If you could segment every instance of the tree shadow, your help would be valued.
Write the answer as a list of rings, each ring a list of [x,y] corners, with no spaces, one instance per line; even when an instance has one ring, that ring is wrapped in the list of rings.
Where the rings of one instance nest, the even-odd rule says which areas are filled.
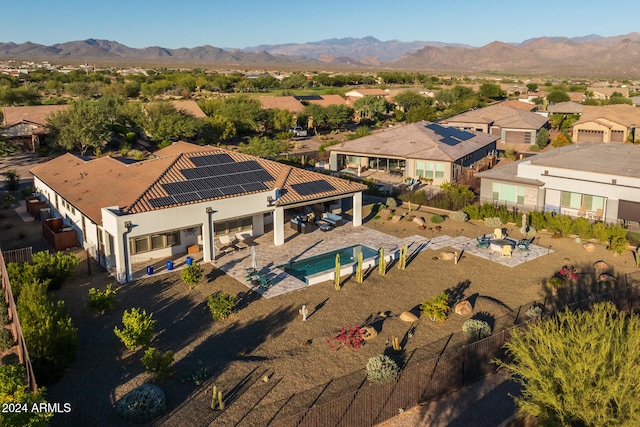
[[[466,290],[470,287],[471,283],[472,282],[468,279],[460,282],[456,285],[452,287],[445,290],[445,292],[449,299],[449,304],[452,306],[465,299],[465,294]]]
[[[312,316],[317,312],[323,308],[329,300],[331,298],[326,298],[326,299],[315,306],[312,312],[308,314],[307,319],[308,319]]]
[[[490,327],[493,332],[494,329],[496,320],[494,315],[485,311],[480,312],[476,313],[471,317],[471,319],[483,321],[487,323]]]

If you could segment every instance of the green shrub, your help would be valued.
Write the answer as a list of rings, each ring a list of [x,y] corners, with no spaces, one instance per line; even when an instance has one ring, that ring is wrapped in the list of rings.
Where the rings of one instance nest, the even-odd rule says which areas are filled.
[[[136,160],[144,160],[146,156],[145,157],[145,153],[141,151],[136,149],[131,149],[127,154],[127,156]],[[166,146],[171,145],[170,141],[169,144]]]
[[[571,227],[571,233],[577,235],[583,239],[587,239],[593,237],[593,232],[591,222],[586,218],[577,218],[573,220]]]
[[[449,218],[455,221],[463,222],[467,222],[469,220],[469,216],[466,212],[462,211],[454,211],[456,212],[452,212],[449,216]]]
[[[571,233],[573,221],[571,217],[564,215],[557,214],[549,217],[547,221],[547,227],[550,231],[554,232],[558,232],[565,236]]]
[[[540,146],[539,146],[535,144],[534,144],[530,146],[529,150],[532,152],[536,152],[540,151]]]
[[[202,270],[198,263],[194,261],[191,266],[186,266],[181,272],[181,278],[183,282],[192,288],[198,284],[202,278]]]
[[[477,319],[469,319],[462,324],[462,330],[465,335],[468,339],[473,341],[482,339],[490,336],[492,332],[490,325],[485,321]]]
[[[431,215],[430,221],[434,224],[439,224],[443,223],[445,219],[443,216],[439,215],[433,215],[432,217]]]
[[[372,382],[382,383],[395,380],[399,372],[399,368],[395,361],[392,360],[389,356],[381,354],[370,358],[369,359],[366,366],[367,375],[367,379]]]
[[[544,306],[536,303],[529,307],[525,313],[526,316],[530,319],[539,319],[541,318],[544,311]]]
[[[78,331],[74,326],[63,301],[52,301],[48,298],[45,286],[35,280],[31,282],[24,284],[17,302],[17,310],[19,314],[24,338],[27,343],[30,357],[38,382],[45,384],[52,383],[60,379],[69,365],[75,360],[78,341]]]
[[[158,387],[152,384],[143,384],[125,395],[116,405],[116,411],[123,419],[137,423],[144,423],[151,420],[166,410],[166,400],[164,392]]]
[[[594,238],[601,242],[605,243],[609,241],[609,235],[606,224],[602,222],[598,222],[594,224],[593,223],[592,228]]]
[[[55,290],[60,289],[65,282],[72,276],[80,260],[74,255],[66,255],[60,252],[53,254],[45,251],[34,253],[31,263],[8,263],[7,268],[14,292],[14,297],[18,300],[21,287],[26,283],[37,281],[46,286],[47,290]]]
[[[498,217],[488,217],[490,218],[486,218],[485,222],[486,226],[494,228],[499,227],[501,227],[503,224],[502,220]]]
[[[443,294],[438,295],[431,299],[426,301],[421,304],[421,310],[424,315],[429,317],[433,321],[442,321],[446,320],[450,311],[449,302],[449,295],[445,292],[441,293]]]
[[[207,304],[210,310],[213,320],[223,320],[227,318],[235,309],[237,303],[235,297],[228,294],[219,292],[215,294],[210,295],[207,300]]]
[[[13,346],[15,341],[13,335],[9,329],[4,328],[0,328],[0,352],[1,352],[5,351]]]
[[[114,307],[116,303],[116,295],[117,291],[112,289],[112,285],[108,284],[105,290],[100,290],[95,288],[91,288],[88,293],[89,299],[87,303],[87,308],[95,312],[104,313]]]
[[[397,208],[397,203],[394,197],[388,197],[386,201],[386,205],[390,208],[393,209]]]
[[[114,328],[115,334],[129,350],[133,350],[141,346],[147,346],[151,341],[154,335],[154,329],[157,321],[152,319],[152,314],[147,315],[145,310],[141,310],[133,307],[130,311],[125,311],[122,318],[124,329]]]
[[[4,298],[0,298],[0,327],[1,327],[9,323],[8,308],[5,302],[4,303]]]
[[[45,402],[43,388],[36,392],[31,392],[27,391],[25,381],[25,371],[23,366],[15,363],[9,363],[5,364],[3,359],[3,363],[0,367],[0,403],[4,409],[4,404],[10,403],[19,408],[28,408],[28,410],[14,411],[4,410],[0,416],[0,426],[44,426],[48,425],[48,421],[53,415],[52,413],[36,411],[31,411],[34,405],[39,405]]]
[[[627,249],[628,243],[626,239],[626,238],[617,236],[611,239],[608,249],[616,253],[617,254],[623,254]]]
[[[0,394],[4,394],[11,395],[25,387],[25,371],[23,366],[13,364],[5,365],[3,364],[0,368]]]
[[[413,190],[399,195],[399,199],[404,202],[409,202],[414,203],[418,205],[427,205],[427,199],[426,192],[422,190]]]
[[[142,360],[147,372],[151,374],[156,381],[167,377],[171,374],[170,366],[173,362],[174,358],[174,353],[170,350],[164,353],[152,347],[147,349],[144,354]]]

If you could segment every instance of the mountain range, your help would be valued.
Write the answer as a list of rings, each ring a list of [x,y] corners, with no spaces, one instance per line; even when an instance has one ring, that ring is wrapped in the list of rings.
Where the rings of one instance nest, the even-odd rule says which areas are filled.
[[[425,72],[491,73],[599,77],[640,78],[640,33],[608,37],[593,35],[572,38],[558,37],[544,37],[529,39],[519,43],[507,43],[496,41],[481,47],[430,41],[401,42],[397,40],[381,41],[373,37],[332,39],[297,44],[263,45],[238,49],[223,49],[208,45],[191,48],[170,49],[161,47],[131,48],[115,41],[90,39],[56,44],[49,46],[27,42],[19,44],[8,42],[0,43],[0,60],[49,61],[59,63],[133,64],[140,65],[219,67],[248,66],[274,68],[278,66],[302,68],[309,67],[317,69],[372,69],[420,70]]]

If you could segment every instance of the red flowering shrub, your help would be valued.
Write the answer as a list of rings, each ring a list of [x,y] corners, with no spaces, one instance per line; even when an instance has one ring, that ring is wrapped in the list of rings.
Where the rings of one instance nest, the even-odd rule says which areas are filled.
[[[566,281],[571,280],[576,280],[578,279],[578,275],[575,268],[571,267],[563,266],[557,274],[556,272],[556,276]]]
[[[330,346],[330,348],[338,350],[345,347],[360,348],[364,343],[364,338],[362,337],[361,326],[348,326],[340,329],[340,331],[338,335],[332,339],[327,339],[326,341]]]

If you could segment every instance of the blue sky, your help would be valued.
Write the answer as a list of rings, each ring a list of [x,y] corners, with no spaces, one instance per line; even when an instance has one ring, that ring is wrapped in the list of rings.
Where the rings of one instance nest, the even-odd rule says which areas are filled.
[[[540,36],[561,36],[572,37],[593,34],[604,36],[623,35],[640,29],[636,19],[640,8],[634,1],[622,0],[569,2],[542,0],[537,1],[417,0],[394,1],[370,0],[325,0],[321,1],[247,0],[31,0],[24,2],[4,0],[0,7],[0,42],[32,42],[46,45],[90,38],[114,40],[131,47],[159,46],[173,48],[209,45],[224,48],[241,48],[263,44],[299,43],[333,38],[373,36],[383,41],[395,39],[403,41],[424,40],[481,46],[493,41],[516,42]]]

